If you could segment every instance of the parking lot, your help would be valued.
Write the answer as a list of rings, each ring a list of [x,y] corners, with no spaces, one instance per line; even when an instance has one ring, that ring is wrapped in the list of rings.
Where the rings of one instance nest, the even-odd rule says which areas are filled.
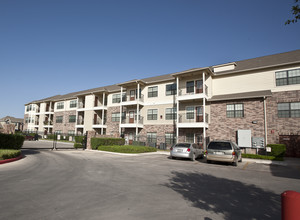
[[[172,160],[165,154],[122,155],[109,153],[89,151],[64,149],[60,148],[56,151],[46,150],[47,142],[27,142],[24,146],[35,148],[39,146],[45,149],[23,149],[25,158],[16,162],[0,166],[0,182],[2,189],[0,193],[1,219],[206,219],[280,219],[280,194],[286,190],[292,190],[299,191],[300,179],[300,170],[298,166],[285,166],[260,164],[245,160],[236,167],[221,163],[207,164],[204,158],[193,162],[185,159]]]

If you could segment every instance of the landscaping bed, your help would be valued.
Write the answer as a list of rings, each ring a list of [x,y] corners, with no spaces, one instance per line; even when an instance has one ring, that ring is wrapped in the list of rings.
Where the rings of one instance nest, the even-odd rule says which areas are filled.
[[[0,150],[0,160],[5,160],[19,157],[21,155],[21,151],[19,150],[2,149],[0,149]]]

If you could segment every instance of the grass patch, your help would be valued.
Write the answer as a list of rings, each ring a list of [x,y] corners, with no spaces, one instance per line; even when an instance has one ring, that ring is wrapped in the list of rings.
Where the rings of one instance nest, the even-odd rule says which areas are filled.
[[[4,160],[8,159],[15,158],[21,155],[21,151],[19,150],[12,150],[4,149],[0,149],[0,160]]]
[[[156,152],[157,150],[158,149],[151,147],[141,146],[123,145],[115,145],[111,146],[100,146],[99,145],[98,150],[105,151],[121,153],[141,153],[152,152]]]
[[[245,158],[258,159],[271,160],[278,161],[282,161],[284,160],[283,157],[269,156],[264,155],[248,154],[242,154],[242,157]]]

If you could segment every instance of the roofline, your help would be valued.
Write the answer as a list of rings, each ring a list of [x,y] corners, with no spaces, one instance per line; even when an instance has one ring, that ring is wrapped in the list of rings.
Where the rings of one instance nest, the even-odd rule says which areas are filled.
[[[186,74],[187,73],[189,73],[203,70],[204,71],[208,71],[208,72],[213,74],[213,73],[210,68],[211,67],[205,67],[203,68],[198,68],[190,69],[185,71],[177,72],[172,74],[170,74],[174,77]]]

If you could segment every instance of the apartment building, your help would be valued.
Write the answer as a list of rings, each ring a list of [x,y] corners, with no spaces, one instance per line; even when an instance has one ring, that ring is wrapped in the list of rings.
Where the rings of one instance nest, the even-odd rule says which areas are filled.
[[[25,120],[24,129],[33,132],[37,131],[46,134],[55,132],[72,134],[81,133],[92,130],[99,134],[104,134],[116,137],[123,136],[129,144],[134,140],[158,144],[163,143],[171,144],[177,141],[195,142],[204,146],[209,140],[218,139],[228,139],[236,141],[244,134],[252,140],[260,140],[255,144],[264,146],[268,143],[278,143],[280,134],[299,134],[300,130],[300,49],[289,52],[283,53],[234,62],[202,68],[197,68],[175,73],[141,79],[136,79],[121,83],[63,95],[59,95],[31,102],[25,105]]]

